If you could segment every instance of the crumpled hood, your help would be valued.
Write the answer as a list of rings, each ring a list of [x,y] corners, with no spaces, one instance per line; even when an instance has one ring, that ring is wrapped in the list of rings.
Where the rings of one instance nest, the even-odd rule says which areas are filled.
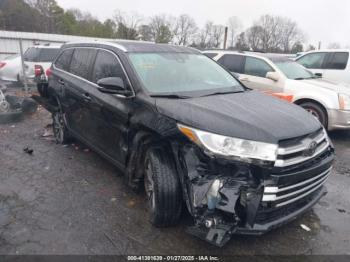
[[[222,135],[257,141],[272,143],[278,143],[278,141],[305,135],[317,131],[321,126],[319,122],[310,114],[303,109],[293,104],[288,103],[279,99],[262,94],[256,91],[248,91],[243,93],[237,93],[186,99],[175,99],[157,98],[156,101],[157,108],[160,113],[172,118],[181,123],[199,129]]]
[[[349,94],[350,96],[350,85],[349,85],[342,83],[338,83],[324,79],[320,78],[321,79],[300,80],[292,80],[294,81],[303,82],[301,83],[306,84],[314,87],[325,88],[329,90],[332,90],[338,93],[342,93]]]

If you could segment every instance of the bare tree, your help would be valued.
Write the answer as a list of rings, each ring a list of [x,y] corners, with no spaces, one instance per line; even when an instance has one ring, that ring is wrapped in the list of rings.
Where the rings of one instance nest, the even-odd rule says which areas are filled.
[[[177,44],[182,45],[187,45],[189,41],[190,38],[196,33],[197,29],[196,23],[195,22],[193,18],[186,14],[181,14],[176,20],[173,34],[177,41]]]
[[[116,22],[117,26],[117,36],[118,38],[129,39],[135,39],[138,37],[137,33],[139,24],[142,20],[142,17],[138,14],[134,12],[128,14],[120,10],[116,10],[114,16],[114,21]]]
[[[157,15],[152,17],[149,26],[151,30],[153,38],[154,41],[158,43],[168,43],[172,41],[173,37],[173,28],[174,22],[173,24],[174,19],[171,17],[164,15]]]
[[[304,36],[300,29],[298,27],[296,22],[291,20],[287,18],[283,18],[281,22],[282,22],[280,27],[282,30],[279,37],[281,38],[282,46],[284,52],[290,52],[292,47],[298,43],[300,43],[304,40]]]
[[[224,33],[225,27],[221,25],[214,25],[213,28],[212,33],[212,37],[214,41],[214,47],[217,48],[220,46]]]
[[[248,29],[246,33],[249,46],[255,51],[261,50],[262,48],[262,39],[263,29],[261,26],[255,25]]]
[[[232,47],[234,46],[235,38],[235,37],[240,30],[241,30],[242,26],[242,24],[239,18],[235,16],[233,16],[228,19],[227,24],[229,32],[229,37],[230,43],[229,41],[229,46]]]
[[[215,24],[211,21],[207,21],[204,27],[201,31],[199,35],[199,47],[203,49],[205,48],[209,48],[213,46],[212,43],[212,33],[214,25]]]

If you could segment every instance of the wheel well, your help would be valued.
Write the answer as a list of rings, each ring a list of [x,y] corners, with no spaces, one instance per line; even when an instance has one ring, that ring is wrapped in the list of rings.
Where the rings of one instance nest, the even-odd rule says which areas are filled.
[[[328,122],[328,113],[325,107],[319,102],[315,100],[311,99],[300,99],[293,102],[297,105],[300,105],[307,102],[316,104],[317,105],[324,111],[326,118],[327,124]]]
[[[126,172],[127,184],[133,188],[134,190],[139,191],[144,174],[144,162],[145,156],[148,150],[153,146],[171,149],[170,141],[167,139],[160,136],[149,131],[140,131],[133,136],[132,141],[129,142],[129,148],[130,152],[127,157],[126,162]]]

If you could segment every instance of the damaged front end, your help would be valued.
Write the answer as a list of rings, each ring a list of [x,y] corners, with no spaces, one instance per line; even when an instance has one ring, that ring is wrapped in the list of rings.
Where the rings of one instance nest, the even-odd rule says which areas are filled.
[[[182,170],[182,177],[183,189],[188,208],[195,221],[195,226],[188,228],[188,232],[217,246],[224,246],[230,239],[232,234],[236,232],[237,228],[247,224],[252,226],[257,210],[263,194],[263,180],[259,178],[255,170],[248,164],[217,159],[211,159],[203,154],[200,149],[193,146],[185,146],[180,150],[181,160],[179,164]]]
[[[175,152],[184,196],[189,212],[194,218],[194,225],[186,229],[189,233],[219,247],[225,245],[230,239],[233,234],[262,234],[293,219],[314,205],[325,193],[323,185],[330,172],[334,156],[332,147],[326,138],[324,139],[321,153],[294,165],[277,167],[270,161],[241,161],[235,158],[227,158],[208,153],[199,146],[191,143],[179,144],[173,147]],[[271,192],[275,192],[273,199]]]

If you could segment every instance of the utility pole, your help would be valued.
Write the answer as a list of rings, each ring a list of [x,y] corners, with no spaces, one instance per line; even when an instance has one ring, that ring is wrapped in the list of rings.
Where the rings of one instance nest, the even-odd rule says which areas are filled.
[[[23,49],[22,39],[19,39],[20,52],[21,58],[21,62],[23,77],[23,82],[25,91],[28,92],[28,87],[26,75],[25,68],[24,58]]]
[[[321,41],[319,41],[318,46],[318,50],[320,50],[322,45]]]
[[[224,38],[224,44],[223,48],[225,51],[227,43],[228,32],[228,28],[226,25],[225,29]]]

